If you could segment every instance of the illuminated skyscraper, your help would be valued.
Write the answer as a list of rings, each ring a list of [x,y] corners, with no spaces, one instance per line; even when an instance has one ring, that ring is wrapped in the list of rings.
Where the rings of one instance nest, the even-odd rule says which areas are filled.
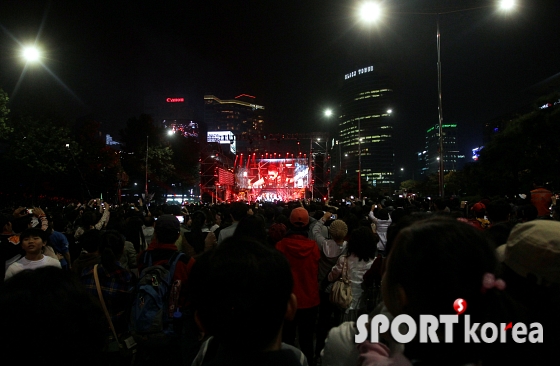
[[[234,132],[235,135],[246,133],[262,133],[264,125],[264,107],[254,103],[255,97],[245,94],[241,94],[231,100],[222,100],[213,95],[204,95],[204,120],[207,127],[208,131],[225,131]]]
[[[465,156],[459,152],[457,137],[457,124],[442,124],[443,134],[443,147],[444,173],[447,173],[461,169],[464,162]],[[426,131],[426,142],[425,149],[419,157],[424,163],[423,174],[427,175],[432,174],[437,174],[439,170],[439,125],[435,124]]]
[[[394,183],[394,165],[393,124],[391,114],[393,91],[390,87],[390,82],[385,73],[373,66],[367,66],[348,73],[344,77],[340,91],[340,99],[339,136],[341,168],[350,176],[358,174],[360,158],[361,160],[361,177],[374,186],[388,188],[392,187]]]

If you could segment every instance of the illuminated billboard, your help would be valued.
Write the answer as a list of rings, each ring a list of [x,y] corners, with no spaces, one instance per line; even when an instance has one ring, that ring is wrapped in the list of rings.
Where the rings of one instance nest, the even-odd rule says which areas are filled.
[[[208,131],[207,136],[207,142],[217,142],[221,144],[226,144],[230,145],[230,150],[234,155],[236,152],[236,143],[235,136],[232,132],[226,131]]]
[[[271,159],[255,158],[249,157],[248,161],[245,162],[241,161],[236,170],[236,181],[239,187],[243,189],[254,189],[259,190],[266,189],[289,188],[309,188],[309,174],[308,159],[304,158]]]

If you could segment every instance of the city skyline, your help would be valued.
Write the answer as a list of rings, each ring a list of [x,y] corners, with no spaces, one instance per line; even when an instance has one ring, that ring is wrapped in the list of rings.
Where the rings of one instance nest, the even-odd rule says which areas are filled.
[[[389,4],[393,12],[381,23],[368,27],[358,22],[355,12],[358,2],[324,1],[320,7],[309,1],[275,3],[250,1],[239,4],[220,1],[196,4],[169,1],[164,4],[128,4],[32,1],[25,3],[7,0],[0,5],[0,23],[2,27],[0,87],[8,92],[14,107],[47,105],[63,110],[70,120],[91,113],[105,126],[123,127],[127,119],[142,114],[144,96],[151,94],[188,96],[191,103],[203,106],[203,95],[210,93],[227,99],[246,92],[257,97],[257,103],[266,106],[266,132],[302,132],[334,130],[336,122],[323,117],[324,108],[330,107],[338,117],[336,93],[346,74],[372,64],[386,63],[391,67],[394,79],[395,164],[410,169],[416,152],[423,148],[426,129],[437,123],[437,100],[435,16],[405,13],[432,12],[436,9],[465,8],[490,5],[493,1],[394,1]],[[460,145],[463,155],[481,143],[483,123],[526,105],[538,96],[533,87],[559,73],[560,49],[554,37],[559,33],[555,15],[560,13],[559,2],[545,0],[538,2],[518,1],[520,7],[508,15],[498,14],[491,8],[441,15],[440,22],[442,38],[443,121],[460,126]],[[43,62],[49,71],[37,66],[30,67],[19,83],[24,64],[19,57],[19,46],[36,40],[45,53]]]

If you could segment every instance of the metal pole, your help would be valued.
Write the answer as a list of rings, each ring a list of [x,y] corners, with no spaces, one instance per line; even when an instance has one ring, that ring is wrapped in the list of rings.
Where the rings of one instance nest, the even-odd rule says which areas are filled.
[[[443,133],[443,128],[442,101],[441,78],[442,80],[441,73],[440,42],[439,13],[437,16],[437,54],[438,60],[437,64],[438,80],[438,95],[439,127],[439,178],[439,193],[441,198],[444,198],[444,174]]]
[[[337,143],[339,147],[339,171],[340,173],[342,169],[341,168],[341,146],[340,141],[337,141]]]
[[[310,172],[310,177],[311,199],[313,202],[314,196],[314,191],[313,193],[314,188],[313,181],[314,171],[313,160],[313,156],[312,152],[313,146],[312,147],[313,141],[313,137],[311,137],[310,140],[309,160]]]
[[[359,117],[358,122],[358,198],[360,202],[362,200],[361,181],[361,120]]]
[[[145,172],[145,187],[146,199],[148,195],[148,151],[149,147],[148,143],[149,139],[149,136],[146,136],[146,153]]]

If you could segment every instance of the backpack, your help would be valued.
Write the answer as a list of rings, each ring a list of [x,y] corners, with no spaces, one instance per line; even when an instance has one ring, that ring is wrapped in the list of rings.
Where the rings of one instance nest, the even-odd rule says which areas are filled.
[[[130,328],[134,335],[141,339],[146,340],[149,338],[158,338],[175,335],[173,324],[174,315],[176,312],[180,315],[177,307],[181,284],[180,280],[173,281],[176,265],[183,253],[175,252],[167,263],[162,265],[152,265],[152,257],[149,251],[145,251],[141,259],[147,266],[141,273],[135,289],[131,311]]]

